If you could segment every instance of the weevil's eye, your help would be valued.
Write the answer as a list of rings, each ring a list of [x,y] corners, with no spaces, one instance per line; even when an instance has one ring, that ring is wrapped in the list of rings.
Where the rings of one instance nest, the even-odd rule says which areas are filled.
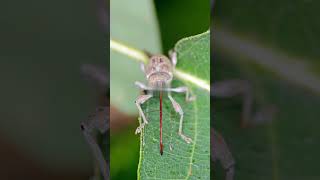
[[[162,63],[163,61],[162,57],[161,59],[160,57],[159,62]]]

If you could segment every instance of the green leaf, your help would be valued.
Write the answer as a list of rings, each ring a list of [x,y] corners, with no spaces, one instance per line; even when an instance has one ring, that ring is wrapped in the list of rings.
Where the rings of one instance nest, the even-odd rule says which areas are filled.
[[[141,134],[140,153],[140,161],[138,171],[138,179],[206,179],[210,179],[210,101],[209,92],[186,80],[174,80],[171,87],[186,86],[191,89],[192,95],[196,96],[196,100],[191,102],[185,102],[185,94],[172,93],[173,98],[180,104],[184,112],[184,117],[183,130],[184,134],[191,138],[193,142],[188,144],[178,135],[179,121],[180,116],[174,110],[168,98],[164,95],[163,106],[163,137],[164,151],[162,156],[160,155],[159,148],[159,101],[156,97],[152,98],[142,105],[143,110],[149,122],[145,127]],[[210,79],[210,34],[209,31],[202,34],[188,38],[183,39],[175,45],[175,50],[178,54],[178,60],[177,69],[198,79],[209,83]]]
[[[115,40],[122,42],[136,48],[143,50],[147,50],[153,53],[161,53],[161,47],[160,38],[158,30],[157,20],[155,15],[153,2],[149,0],[130,1],[126,0],[111,0],[110,3],[111,16],[110,27],[110,37]],[[123,112],[129,114],[137,114],[137,109],[133,102],[139,93],[133,83],[138,80],[143,82],[144,76],[139,67],[139,64],[123,54],[111,51],[110,54],[110,88],[111,104]]]

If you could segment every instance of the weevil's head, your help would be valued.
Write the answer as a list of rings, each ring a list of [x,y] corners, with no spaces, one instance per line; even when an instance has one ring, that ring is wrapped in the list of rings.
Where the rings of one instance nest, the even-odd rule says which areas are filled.
[[[145,70],[146,77],[150,85],[154,87],[160,87],[170,83],[172,81],[173,75],[173,67],[171,62],[166,56],[160,55],[155,55],[151,57],[148,64],[146,65]]]

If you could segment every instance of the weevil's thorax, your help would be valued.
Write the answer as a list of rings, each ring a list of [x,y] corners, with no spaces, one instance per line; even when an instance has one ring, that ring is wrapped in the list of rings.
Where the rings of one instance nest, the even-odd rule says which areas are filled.
[[[168,85],[171,83],[173,76],[173,66],[171,62],[166,56],[160,55],[156,55],[151,57],[149,62],[145,70],[147,81],[148,79],[149,86],[156,88],[160,88]]]

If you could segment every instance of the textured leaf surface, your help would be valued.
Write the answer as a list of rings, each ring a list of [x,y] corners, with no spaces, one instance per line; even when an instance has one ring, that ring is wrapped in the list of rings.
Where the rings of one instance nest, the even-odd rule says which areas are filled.
[[[164,95],[163,110],[163,134],[164,152],[162,157],[159,152],[159,99],[155,97],[148,101],[142,106],[149,122],[145,127],[141,135],[140,156],[140,160],[138,172],[138,178],[143,180],[148,179],[210,179],[210,100],[209,93],[206,91],[186,82],[179,80],[174,80],[171,87],[188,86],[197,99],[191,102],[186,102],[184,94],[173,93],[172,96],[181,106],[184,111],[184,119],[183,130],[184,134],[193,139],[192,143],[188,144],[178,135],[179,121],[179,116],[174,110],[168,98]],[[210,79],[210,36],[208,32],[202,34],[181,40],[176,44],[175,49],[178,54],[178,61],[177,68],[182,71],[196,77],[206,81],[209,83]]]

